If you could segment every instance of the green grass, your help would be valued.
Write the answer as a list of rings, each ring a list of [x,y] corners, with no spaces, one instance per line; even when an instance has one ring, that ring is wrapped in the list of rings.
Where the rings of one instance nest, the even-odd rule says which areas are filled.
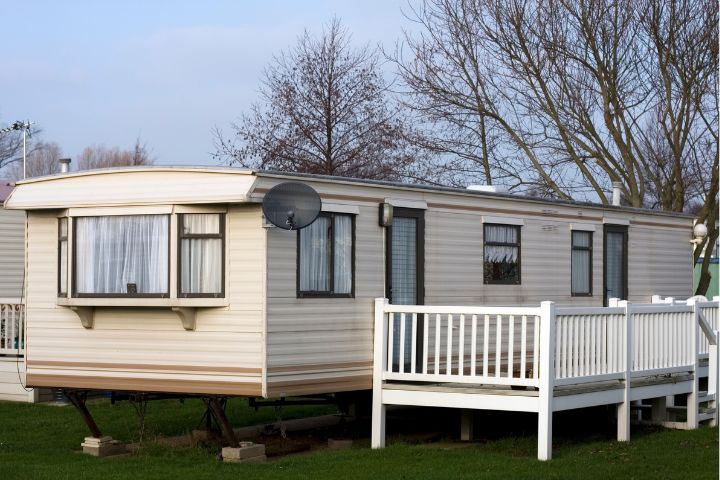
[[[223,464],[215,460],[216,447],[175,448],[161,447],[149,441],[141,453],[124,457],[99,459],[76,453],[87,430],[73,408],[0,402],[0,479],[151,479],[155,478],[232,479],[276,478],[303,479],[339,478],[343,479],[496,478],[563,478],[604,479],[659,478],[710,479],[718,477],[718,430],[706,428],[694,431],[674,431],[658,429],[633,429],[633,442],[620,444],[604,437],[578,439],[561,434],[557,435],[553,460],[545,463],[536,461],[536,439],[530,434],[515,434],[511,438],[495,435],[495,439],[467,446],[454,443],[415,445],[393,443],[384,450],[374,451],[362,446],[346,451],[323,451],[283,458],[264,465]],[[148,409],[146,439],[158,434],[171,435],[183,433],[198,424],[203,409],[199,400],[189,400],[182,404],[177,401],[151,402]],[[137,439],[138,424],[134,411],[127,402],[111,406],[106,400],[89,405],[103,431],[117,439],[128,441]],[[275,413],[271,407],[254,412],[239,398],[229,404],[228,415],[235,427],[274,420]],[[284,407],[283,418],[290,418],[329,412],[325,407]]]

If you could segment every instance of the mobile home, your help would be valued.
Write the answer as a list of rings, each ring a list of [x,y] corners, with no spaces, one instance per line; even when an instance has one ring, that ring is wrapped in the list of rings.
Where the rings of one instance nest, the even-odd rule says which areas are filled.
[[[372,388],[374,299],[382,296],[397,304],[468,305],[536,305],[549,299],[565,306],[601,306],[611,297],[647,303],[653,295],[689,298],[692,284],[691,217],[681,214],[572,202],[539,199],[499,193],[225,168],[137,167],[63,174],[20,181],[5,203],[5,209],[28,211],[25,289],[27,316],[26,366],[28,386],[131,391],[274,397],[366,390]],[[264,195],[275,185],[289,181],[305,183],[320,193],[323,211],[312,226],[296,232],[276,228],[264,220],[261,206]]]
[[[23,324],[23,291],[25,214],[21,211],[0,210],[0,400],[31,402],[49,398],[49,392],[25,388],[25,374]],[[0,202],[3,202],[12,191],[13,185],[10,181],[0,179]]]

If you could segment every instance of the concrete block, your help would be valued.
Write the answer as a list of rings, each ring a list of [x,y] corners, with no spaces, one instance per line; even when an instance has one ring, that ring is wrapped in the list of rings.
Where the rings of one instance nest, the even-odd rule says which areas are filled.
[[[261,463],[266,460],[265,449],[265,444],[257,444],[250,442],[241,442],[239,448],[231,447],[224,447],[222,450],[222,457],[224,462],[243,463]]]
[[[108,436],[104,436],[99,438],[95,437],[85,437],[84,442],[81,444],[83,453],[93,456],[100,457],[104,457],[123,454],[127,453],[126,445],[115,440]]]
[[[353,440],[349,439],[328,439],[328,448],[334,450],[343,450],[352,448]]]

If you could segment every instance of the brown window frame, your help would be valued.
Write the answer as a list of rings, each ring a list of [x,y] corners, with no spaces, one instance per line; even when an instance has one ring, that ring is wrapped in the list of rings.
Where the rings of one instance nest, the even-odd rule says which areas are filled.
[[[177,227],[178,225],[177,246],[177,262],[176,266],[177,272],[177,294],[178,298],[225,298],[226,291],[225,287],[226,279],[226,271],[225,267],[226,259],[226,214],[222,213],[208,213],[200,212],[197,214],[208,215],[219,215],[219,233],[215,234],[184,234],[184,218],[186,214],[178,214]],[[218,293],[186,293],[182,292],[182,239],[221,239],[221,291]]]
[[[594,238],[593,231],[581,230],[571,230],[571,275],[570,279],[571,295],[573,297],[593,297],[593,246]],[[577,293],[573,291],[572,278],[573,267],[572,254],[573,250],[588,251],[589,253],[589,293]],[[590,235],[590,243],[589,247],[574,246],[574,237],[576,233],[586,233]]]
[[[351,289],[350,293],[334,293],[333,290],[325,291],[304,291],[300,289],[301,255],[301,240],[300,229],[297,233],[296,248],[296,298],[355,298],[355,267],[356,245],[356,214],[336,212],[321,212],[318,217],[330,218],[330,242],[329,285],[334,288],[334,262],[335,244],[334,221],[336,216],[345,216],[350,217],[351,221]]]
[[[68,268],[69,261],[68,257],[70,252],[70,246],[68,245],[70,222],[68,217],[58,218],[58,284],[57,293],[58,297],[67,297],[69,283],[67,266]],[[65,244],[65,259],[64,257],[65,265],[65,290],[62,289],[62,265],[63,261],[62,254],[62,247],[63,241]],[[64,220],[66,227],[64,236],[61,234],[62,230],[61,225]]]
[[[521,230],[522,225],[495,223],[483,223],[483,280],[484,284],[511,285],[521,285]],[[485,249],[488,246],[509,246],[517,248],[517,281],[512,280],[494,279],[488,279],[485,273],[486,264]],[[487,242],[487,227],[492,226],[513,227],[517,233],[517,243],[497,242]]]
[[[159,293],[137,293],[133,294],[127,293],[78,293],[76,280],[77,272],[77,222],[72,222],[73,233],[72,252],[72,263],[73,267],[71,276],[72,282],[72,298],[170,298],[171,261],[170,248],[172,235],[171,230],[172,214],[160,214],[158,215],[167,217],[168,225],[168,255],[167,259],[168,265],[168,288],[167,292]],[[141,216],[141,214],[136,215],[132,214],[126,215],[104,215],[105,216],[126,216]],[[98,218],[103,215],[97,215]]]

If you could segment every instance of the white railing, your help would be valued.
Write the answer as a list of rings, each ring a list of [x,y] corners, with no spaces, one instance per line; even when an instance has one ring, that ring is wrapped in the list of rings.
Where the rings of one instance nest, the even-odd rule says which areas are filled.
[[[708,301],[704,296],[696,296],[686,300],[681,300],[670,297],[655,296],[652,297],[652,304],[689,305],[695,305],[699,311],[704,320],[712,330],[720,330],[719,315],[719,310],[718,306],[720,302],[720,296],[713,297],[712,301]],[[710,342],[706,335],[699,335],[700,339],[698,349],[698,355],[702,358],[707,358],[710,347]]]
[[[25,347],[24,324],[24,305],[16,299],[4,299],[0,298],[0,355],[12,355],[19,356],[24,355]]]
[[[391,305],[383,303],[381,328],[385,333],[380,361],[384,364],[383,378],[389,380],[468,383],[478,383],[494,385],[539,386],[539,324],[541,313],[540,308],[459,307]]]
[[[640,305],[614,300],[609,307],[576,308],[557,307],[551,302],[543,302],[540,307],[492,307],[391,305],[379,298],[376,302],[376,332],[382,332],[382,337],[376,338],[375,351],[376,372],[385,380],[420,382],[439,382],[540,387],[543,380],[543,356],[546,351],[548,382],[555,386],[643,376],[695,371],[698,357],[706,356],[717,327],[718,303],[692,299],[686,302],[668,302]]]
[[[624,308],[557,308],[555,320],[555,353],[554,357],[555,373],[555,384],[578,383],[603,379],[609,380],[622,378],[626,369],[626,341],[627,321]]]

